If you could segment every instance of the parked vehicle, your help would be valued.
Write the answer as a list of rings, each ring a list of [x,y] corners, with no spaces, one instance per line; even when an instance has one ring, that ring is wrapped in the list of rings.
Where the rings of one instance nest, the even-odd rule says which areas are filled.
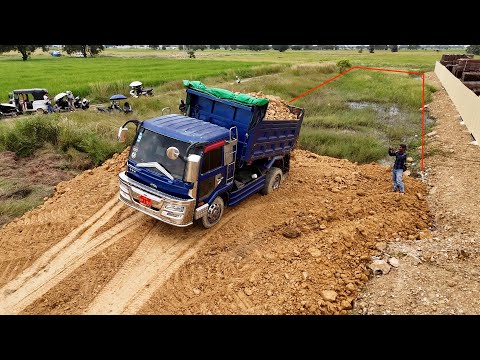
[[[130,95],[136,98],[140,96],[152,96],[154,95],[153,90],[153,88],[149,88],[145,89],[144,90],[142,82],[138,81],[134,81],[129,85],[131,89],[129,93],[130,93]]]
[[[47,89],[41,88],[33,88],[31,89],[23,89],[13,90],[9,95],[9,103],[15,105],[15,106],[19,113],[37,112],[38,113],[48,113],[48,106],[47,102],[44,98],[44,95],[48,93]]]
[[[63,112],[72,111],[72,110],[68,101],[68,94],[64,92],[62,92],[54,96],[54,104],[53,108],[54,112]]]
[[[14,104],[6,103],[0,103],[0,116],[17,116],[19,113],[17,108]]]
[[[127,170],[119,173],[120,200],[131,207],[161,221],[177,226],[187,226],[198,220],[206,228],[212,227],[220,221],[226,206],[234,206],[255,193],[269,194],[280,186],[290,169],[290,154],[295,146],[304,116],[304,109],[289,105],[290,112],[296,116],[296,120],[264,120],[269,99],[258,99],[245,94],[238,95],[223,89],[209,89],[199,82],[184,81],[186,88],[186,115],[174,114],[164,115],[143,121],[129,120],[118,129],[118,141],[125,141],[129,122],[137,125],[127,164]]]

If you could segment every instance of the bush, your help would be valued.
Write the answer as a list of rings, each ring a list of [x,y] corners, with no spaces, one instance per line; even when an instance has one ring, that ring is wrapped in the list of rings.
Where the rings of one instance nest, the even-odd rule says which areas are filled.
[[[336,64],[339,69],[339,73],[341,73],[347,70],[352,67],[351,63],[347,60],[341,60],[336,63]]]
[[[16,121],[13,126],[6,126],[2,132],[0,138],[1,148],[8,151],[13,151],[19,156],[31,156],[35,150],[40,148],[46,143],[50,143],[54,145],[58,144],[59,130],[58,124],[52,119],[47,119],[43,116],[41,117],[35,117]]]

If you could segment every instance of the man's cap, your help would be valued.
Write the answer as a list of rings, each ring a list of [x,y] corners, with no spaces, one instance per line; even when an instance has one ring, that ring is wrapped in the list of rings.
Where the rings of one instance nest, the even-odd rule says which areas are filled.
[[[407,147],[406,144],[400,144],[400,147],[404,149],[408,148]]]

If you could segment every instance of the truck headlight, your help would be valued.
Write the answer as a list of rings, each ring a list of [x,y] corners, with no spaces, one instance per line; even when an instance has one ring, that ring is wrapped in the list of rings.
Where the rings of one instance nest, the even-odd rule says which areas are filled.
[[[185,206],[176,205],[170,204],[168,204],[164,206],[164,209],[168,211],[172,211],[180,213],[183,213],[185,210]]]
[[[162,211],[162,215],[170,218],[181,218],[183,215],[179,213],[176,213],[168,211]]]

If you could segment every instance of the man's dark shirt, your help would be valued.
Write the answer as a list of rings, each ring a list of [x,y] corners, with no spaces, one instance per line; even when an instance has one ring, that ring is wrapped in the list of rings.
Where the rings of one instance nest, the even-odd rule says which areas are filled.
[[[405,165],[407,155],[406,152],[402,153],[401,154],[398,150],[396,151],[390,151],[389,149],[389,154],[390,156],[394,156],[396,157],[395,160],[393,167],[393,169],[403,169],[404,163]]]

